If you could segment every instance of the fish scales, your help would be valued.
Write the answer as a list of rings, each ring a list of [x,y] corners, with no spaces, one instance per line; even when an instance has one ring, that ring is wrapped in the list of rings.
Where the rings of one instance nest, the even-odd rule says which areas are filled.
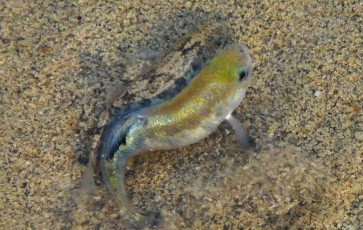
[[[119,105],[110,107],[105,113],[107,118],[114,116],[120,117],[133,112],[139,109],[149,107],[163,102],[169,100],[182,91],[187,86],[191,79],[201,71],[204,63],[215,55],[217,51],[222,49],[231,42],[230,32],[224,23],[213,23],[203,25],[188,33],[183,36],[161,53],[157,59],[144,71],[132,81],[126,81],[128,87],[122,87],[125,91],[120,94],[119,98],[115,99],[111,104]],[[95,171],[99,170],[97,166],[100,156],[96,150],[95,160],[97,161]]]
[[[126,207],[129,214],[139,213],[131,204],[128,199],[124,183],[126,160],[130,157],[149,151],[171,149],[195,143],[213,132],[223,120],[227,120],[232,126],[241,143],[246,146],[251,146],[253,141],[244,130],[240,122],[231,115],[233,111],[242,100],[249,85],[251,75],[252,61],[244,45],[232,42],[230,37],[226,36],[225,29],[221,23],[202,27],[184,36],[177,41],[158,58],[137,80],[144,81],[143,87],[137,89],[130,87],[122,98],[127,103],[110,121],[104,129],[100,139],[96,159],[105,183],[110,191],[116,198],[120,205]],[[154,223],[154,221],[140,215],[135,222]]]

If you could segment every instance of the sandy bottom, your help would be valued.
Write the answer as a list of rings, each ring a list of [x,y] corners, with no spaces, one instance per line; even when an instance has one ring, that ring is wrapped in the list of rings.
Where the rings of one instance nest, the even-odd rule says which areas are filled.
[[[358,0],[321,4],[305,1],[264,3],[229,1],[208,1],[153,4],[154,1],[105,3],[64,1],[57,3],[46,1],[42,4],[5,1],[0,4],[0,147],[0,228],[35,229],[121,229],[125,227],[123,218],[102,183],[86,183],[79,189],[90,151],[94,148],[94,131],[90,130],[98,120],[109,90],[127,73],[139,72],[125,61],[125,54],[139,51],[143,47],[162,50],[200,21],[211,18],[225,21],[232,29],[236,39],[246,44],[254,61],[252,85],[244,101],[236,111],[236,117],[242,120],[257,143],[256,149],[246,151],[237,146],[231,128],[225,123],[210,137],[194,145],[171,151],[163,151],[145,154],[130,161],[127,176],[127,184],[132,202],[139,207],[151,211],[161,210],[163,218],[158,228],[173,229],[231,229],[242,228],[265,229],[307,228],[320,229],[359,229],[363,224],[363,118],[362,114],[363,76],[362,60],[363,56],[362,18],[363,6]]]

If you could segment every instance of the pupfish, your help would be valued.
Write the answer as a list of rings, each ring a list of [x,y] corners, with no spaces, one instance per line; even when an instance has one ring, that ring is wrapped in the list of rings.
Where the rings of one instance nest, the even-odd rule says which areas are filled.
[[[244,97],[251,78],[252,60],[245,46],[239,43],[234,43],[224,34],[220,24],[216,24],[205,29],[198,29],[186,35],[179,40],[170,48],[146,71],[150,75],[145,75],[146,87],[159,79],[153,79],[161,74],[168,84],[164,89],[153,91],[150,98],[144,99],[139,102],[128,105],[116,113],[104,129],[99,142],[96,159],[104,181],[108,189],[121,205],[127,208],[129,212],[135,211],[128,198],[125,187],[125,174],[126,162],[129,157],[156,150],[165,150],[177,148],[195,143],[211,134],[219,125],[222,121],[227,120],[232,126],[240,143],[245,146],[253,145],[253,140],[243,128],[240,122],[230,114],[238,107]],[[123,95],[129,96],[133,94],[128,92]],[[178,74],[178,66],[182,74]],[[183,60],[177,60],[178,56]],[[188,54],[188,58],[183,56]],[[140,93],[136,95],[142,97]]]

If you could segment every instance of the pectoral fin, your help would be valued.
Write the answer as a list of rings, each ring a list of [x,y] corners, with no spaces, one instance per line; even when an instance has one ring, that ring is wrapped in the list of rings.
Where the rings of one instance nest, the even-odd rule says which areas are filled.
[[[243,146],[249,148],[250,148],[255,146],[255,142],[254,140],[247,132],[244,128],[242,124],[239,120],[235,118],[231,115],[230,115],[226,117],[226,119],[233,129],[237,138],[238,143]]]

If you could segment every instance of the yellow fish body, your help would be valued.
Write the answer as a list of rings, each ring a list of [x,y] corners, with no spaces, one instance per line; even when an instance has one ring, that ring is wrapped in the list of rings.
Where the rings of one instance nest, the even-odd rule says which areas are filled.
[[[134,210],[127,197],[124,181],[126,162],[128,158],[149,151],[171,149],[196,143],[210,134],[225,120],[229,121],[236,133],[242,144],[248,146],[253,144],[252,140],[243,129],[239,121],[230,115],[236,109],[244,97],[251,78],[252,59],[249,55],[245,46],[235,43],[230,43],[203,64],[200,70],[187,84],[182,90],[172,97],[162,102],[156,103],[149,103],[149,106],[133,108],[127,112],[123,111],[115,115],[104,130],[101,137],[97,155],[98,163],[104,180],[108,188],[121,204],[131,210]]]

